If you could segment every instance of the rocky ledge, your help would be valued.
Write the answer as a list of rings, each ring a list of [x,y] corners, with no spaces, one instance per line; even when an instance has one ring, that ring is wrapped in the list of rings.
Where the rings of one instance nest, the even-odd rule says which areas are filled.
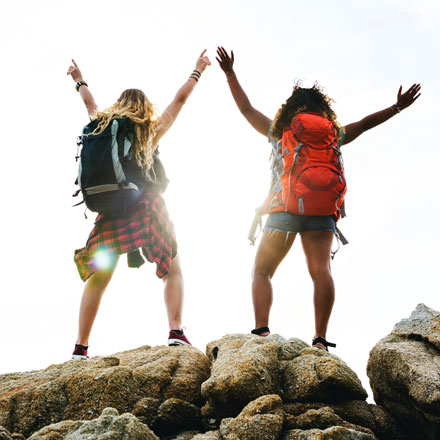
[[[242,334],[228,335],[207,345],[205,354],[192,347],[143,347],[105,357],[94,357],[84,361],[70,361],[38,371],[0,375],[0,440],[28,438],[34,440],[82,439],[251,440],[306,440],[310,439],[353,440],[432,440],[440,438],[440,314],[420,304],[410,317],[397,324],[390,335],[378,342],[371,352],[368,373],[377,405],[366,403],[367,394],[355,373],[338,356],[309,346],[301,340],[273,335],[266,338]]]

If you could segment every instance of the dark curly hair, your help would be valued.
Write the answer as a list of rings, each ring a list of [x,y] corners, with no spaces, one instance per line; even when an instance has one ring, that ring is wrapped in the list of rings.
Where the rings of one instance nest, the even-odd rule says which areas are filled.
[[[283,129],[289,126],[293,118],[300,113],[309,112],[318,113],[332,121],[339,127],[336,116],[331,107],[333,100],[327,96],[316,82],[312,88],[305,88],[301,87],[299,81],[294,86],[292,94],[277,112],[271,127],[272,131],[272,136],[276,139],[281,139],[283,133]]]

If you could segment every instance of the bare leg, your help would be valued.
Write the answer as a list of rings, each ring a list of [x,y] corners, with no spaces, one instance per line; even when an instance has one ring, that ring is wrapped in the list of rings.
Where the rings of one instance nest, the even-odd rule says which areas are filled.
[[[170,331],[171,330],[180,330],[181,326],[183,302],[184,286],[183,278],[179,258],[177,255],[172,261],[170,271],[163,279],[164,281],[164,298],[166,306]]]
[[[80,307],[79,322],[79,327],[77,343],[82,345],[87,346],[92,327],[98,311],[102,296],[113,275],[118,260],[118,256],[111,268],[103,270],[98,270],[87,282],[84,289]]]
[[[295,239],[296,233],[290,233],[288,234],[271,230],[266,230],[263,234],[256,256],[252,276],[252,293],[255,321],[255,328],[259,328],[268,326],[270,309],[272,304],[272,289],[271,280],[277,268],[291,247]],[[261,333],[262,337],[269,333]]]
[[[331,248],[334,234],[330,231],[307,231],[301,234],[302,243],[305,254],[309,272],[311,276],[314,286],[315,333],[315,337],[319,336],[325,338],[328,324],[335,298],[335,289],[331,271],[330,262]]]

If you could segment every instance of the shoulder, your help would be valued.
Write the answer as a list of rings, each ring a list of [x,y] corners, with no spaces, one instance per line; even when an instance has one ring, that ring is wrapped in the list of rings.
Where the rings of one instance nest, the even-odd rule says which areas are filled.
[[[341,126],[336,126],[338,133],[338,145],[339,147],[343,145],[345,140],[346,132],[345,127]]]
[[[273,133],[273,120],[270,120],[269,123],[269,127],[267,135],[268,142],[271,143],[277,142],[278,140],[274,138]]]

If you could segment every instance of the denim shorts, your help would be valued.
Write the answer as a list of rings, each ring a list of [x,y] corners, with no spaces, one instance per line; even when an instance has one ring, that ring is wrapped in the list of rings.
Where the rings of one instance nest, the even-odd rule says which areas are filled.
[[[330,231],[335,232],[335,221],[333,215],[325,216],[298,215],[288,212],[275,212],[269,214],[265,225],[262,231],[269,230],[274,230],[285,233],[292,232],[299,233],[307,231],[316,230]]]

